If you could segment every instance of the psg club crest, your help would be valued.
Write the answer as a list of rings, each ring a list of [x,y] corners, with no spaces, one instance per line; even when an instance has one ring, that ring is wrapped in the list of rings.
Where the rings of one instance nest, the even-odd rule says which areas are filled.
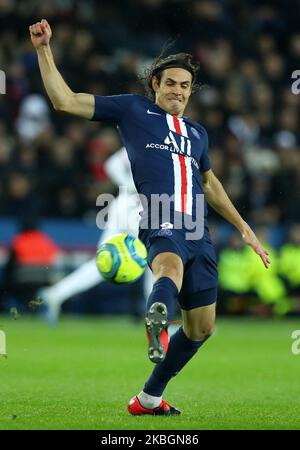
[[[173,233],[172,232],[170,229],[162,229],[158,231],[158,236],[172,236]]]
[[[158,236],[171,236],[173,234],[171,230],[174,227],[173,224],[166,222],[160,225],[160,226],[162,229],[158,231]]]

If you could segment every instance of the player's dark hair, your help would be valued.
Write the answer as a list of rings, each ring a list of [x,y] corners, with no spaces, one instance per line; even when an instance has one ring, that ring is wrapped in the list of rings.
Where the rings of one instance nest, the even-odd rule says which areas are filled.
[[[197,82],[197,78],[200,68],[199,63],[195,61],[192,55],[187,53],[182,53],[172,54],[167,56],[163,56],[164,50],[154,61],[152,65],[147,69],[146,69],[143,77],[140,78],[143,83],[146,91],[146,95],[152,100],[156,99],[155,98],[155,93],[152,87],[152,80],[154,76],[158,81],[160,83],[163,71],[169,68],[182,68],[190,72],[192,76],[192,92],[194,92],[201,86]]]

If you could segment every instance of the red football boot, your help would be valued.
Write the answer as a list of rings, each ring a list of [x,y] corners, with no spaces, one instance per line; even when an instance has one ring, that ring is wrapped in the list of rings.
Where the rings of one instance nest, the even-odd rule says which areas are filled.
[[[180,415],[181,413],[180,411],[163,400],[162,401],[158,407],[151,409],[144,408],[140,403],[138,397],[136,396],[129,401],[128,406],[128,412],[133,415],[169,415],[167,416],[174,415]]]
[[[169,342],[168,329],[168,324],[167,309],[164,303],[157,302],[152,304],[146,316],[145,323],[148,342],[148,355],[151,362],[156,363],[162,362],[164,360],[168,347]]]

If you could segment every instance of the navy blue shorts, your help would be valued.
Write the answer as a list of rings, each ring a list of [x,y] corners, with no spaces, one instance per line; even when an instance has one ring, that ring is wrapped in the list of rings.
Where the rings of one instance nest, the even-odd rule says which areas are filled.
[[[139,237],[145,245],[148,251],[148,261],[150,268],[154,258],[159,254],[165,252],[175,253],[182,259],[184,267],[183,284],[178,299],[181,309],[188,310],[202,306],[206,306],[215,303],[217,299],[217,291],[218,279],[216,255],[215,250],[210,237],[207,225],[202,240],[185,240],[183,231],[174,229],[169,233],[164,236],[158,236],[158,230],[140,230]]]

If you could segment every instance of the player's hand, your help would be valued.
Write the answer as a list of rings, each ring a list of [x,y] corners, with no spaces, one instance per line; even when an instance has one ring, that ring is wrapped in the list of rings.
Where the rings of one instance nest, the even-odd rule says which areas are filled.
[[[38,22],[34,24],[29,27],[30,34],[33,45],[36,49],[44,45],[48,45],[50,41],[52,34],[52,32],[49,23],[44,19],[40,22]]]
[[[260,257],[263,263],[266,268],[270,265],[270,261],[268,256],[268,252],[263,248],[252,229],[247,225],[243,231],[242,234],[243,239],[245,243],[252,247],[252,248]]]

